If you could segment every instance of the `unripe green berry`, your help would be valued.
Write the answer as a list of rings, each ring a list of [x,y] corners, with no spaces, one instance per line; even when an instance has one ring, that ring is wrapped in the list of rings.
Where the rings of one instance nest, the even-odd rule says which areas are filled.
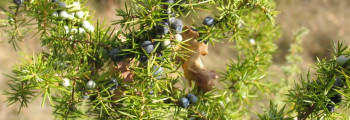
[[[68,14],[67,12],[63,10],[64,11],[60,11],[59,14],[59,16],[64,19],[67,19],[69,15]]]
[[[64,26],[65,32],[68,33],[70,32],[70,30],[68,26]]]
[[[64,78],[62,84],[65,88],[66,87],[70,86],[70,80],[66,78]]]
[[[93,80],[89,80],[86,85],[86,88],[90,90],[91,90],[95,89],[96,85],[96,84]]]
[[[75,13],[68,14],[68,17],[67,17],[69,20],[73,20],[74,18]]]
[[[177,33],[176,35],[175,33],[175,40],[179,42],[182,42],[183,39],[181,35]]]
[[[81,8],[81,6],[79,2],[73,2],[73,3],[69,5],[72,10],[80,10]]]
[[[79,27],[78,30],[79,34],[84,34],[85,32],[85,30],[83,28]]]
[[[253,45],[257,44],[256,43],[254,39],[249,39],[249,43]]]
[[[78,32],[78,29],[76,28],[72,28],[71,30],[71,34],[72,33],[74,34]]]
[[[87,21],[83,21],[82,26],[83,28],[89,32],[93,32],[94,30],[94,26],[89,23],[91,22]]]
[[[349,57],[344,57],[346,56],[342,55],[338,57],[337,56],[336,63],[337,61],[337,65],[341,66],[345,64],[349,59]]]
[[[82,23],[82,27],[85,28],[86,28],[90,25],[91,25],[89,21],[83,21]]]
[[[166,49],[171,47],[171,43],[170,40],[165,40],[164,42],[163,40],[161,44],[162,48],[162,49]]]
[[[76,12],[75,16],[80,19],[82,19],[84,16],[84,12],[83,11],[80,11]]]
[[[56,11],[52,13],[53,18],[54,17],[58,17],[59,16],[57,11]]]

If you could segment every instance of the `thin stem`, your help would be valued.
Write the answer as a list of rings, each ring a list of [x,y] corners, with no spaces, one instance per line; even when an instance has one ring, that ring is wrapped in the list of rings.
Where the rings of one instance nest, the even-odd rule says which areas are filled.
[[[307,108],[309,109],[305,112],[301,113],[301,115],[298,115],[298,120],[305,120],[309,117],[312,112],[314,112],[314,111],[316,107],[316,105],[314,104],[310,107]]]

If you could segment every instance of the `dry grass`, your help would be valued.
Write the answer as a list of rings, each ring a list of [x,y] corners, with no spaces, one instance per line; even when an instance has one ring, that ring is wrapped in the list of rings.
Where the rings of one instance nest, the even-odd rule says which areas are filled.
[[[303,55],[305,62],[304,67],[305,69],[307,64],[312,64],[316,57],[330,57],[329,50],[332,45],[332,40],[345,40],[349,44],[350,35],[348,34],[350,31],[350,8],[350,1],[344,0],[277,0],[277,8],[281,13],[278,18],[277,21],[281,28],[283,36],[277,42],[279,46],[279,50],[274,57],[275,64],[273,64],[271,71],[281,71],[279,66],[285,62],[284,56],[286,53],[292,40],[293,31],[303,26],[310,29],[310,33],[304,37],[304,51]],[[17,115],[18,104],[8,106],[3,102],[6,100],[6,96],[0,95],[0,107],[0,120],[28,120],[49,119],[53,119],[50,107],[46,106],[43,108],[40,107],[40,100],[37,100],[27,108],[22,111],[21,114]],[[229,45],[218,44],[215,48],[211,46],[209,55],[202,58],[209,69],[223,70],[225,63],[229,62],[228,60],[234,56],[230,51]],[[5,43],[0,43],[0,60],[1,64],[0,73],[11,74],[10,70],[19,60],[20,53],[14,51],[9,44]],[[119,18],[115,16],[114,5],[106,8],[104,3],[97,6],[92,7],[93,9],[97,9],[96,16],[99,20],[105,18],[108,22]],[[26,38],[24,42],[21,45],[22,50],[27,51],[24,53],[29,55],[33,52],[40,52],[42,49],[38,40],[30,37]],[[7,79],[4,75],[0,75],[0,85],[3,90],[8,88],[5,84]],[[92,1],[89,1],[89,4],[97,4]],[[1,42],[5,40],[4,38],[0,38]],[[116,5],[120,4],[120,0],[115,1],[119,1]],[[0,18],[4,18],[2,15]]]

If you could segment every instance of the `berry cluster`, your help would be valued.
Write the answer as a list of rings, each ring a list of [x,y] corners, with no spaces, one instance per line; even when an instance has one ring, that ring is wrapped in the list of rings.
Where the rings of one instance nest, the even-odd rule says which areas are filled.
[[[335,81],[331,90],[332,91],[329,91],[327,96],[329,96],[329,98],[334,104],[326,104],[326,106],[329,112],[334,112],[335,108],[335,104],[341,103],[340,102],[342,101],[342,97],[341,94],[338,93],[334,90],[337,89],[344,87],[344,81],[345,79],[341,77],[336,77]],[[313,82],[319,86],[325,87],[328,86],[320,81],[315,82],[317,83]],[[307,89],[309,90],[313,90],[311,89],[309,88]],[[315,90],[317,89],[312,89],[314,90]],[[319,95],[319,92],[318,93]]]
[[[179,103],[180,107],[185,108],[187,108],[191,103],[192,105],[195,104],[198,100],[198,98],[193,94],[187,94],[189,95],[185,95],[187,96],[182,98],[179,100]]]
[[[116,69],[110,71],[113,73],[120,74],[122,82],[132,82],[134,73],[129,68],[131,64],[135,63],[138,65],[145,66],[149,60],[150,56],[154,56],[163,63],[164,58],[163,53],[168,49],[172,48],[172,42],[178,43],[183,41],[183,35],[182,35],[184,27],[183,23],[180,19],[176,18],[176,15],[168,9],[168,11],[165,11],[166,16],[160,16],[164,20],[155,24],[152,29],[148,31],[141,34],[137,32],[132,32],[125,36],[120,34],[115,37],[117,39],[121,41],[116,44],[112,44],[111,47],[104,48],[112,62],[111,67]],[[79,3],[73,3],[67,6],[65,2],[61,2],[58,0],[52,0],[53,3],[59,7],[59,10],[55,12],[51,15],[61,21],[68,24],[64,28],[67,34],[75,33],[82,34],[86,32],[94,32],[94,27],[86,20],[87,16],[81,9]],[[188,94],[186,97],[181,99],[179,103],[182,107],[187,108],[187,106],[191,104],[195,104],[198,100],[196,96],[192,94]],[[97,83],[94,81],[97,79],[87,79],[85,85],[86,90],[91,90],[84,92],[83,98],[89,98],[88,93],[96,89]],[[154,78],[161,79],[164,70],[161,65],[153,65],[152,70],[152,74]],[[106,85],[110,91],[124,91],[122,90],[114,90],[117,89],[123,89],[123,86],[118,87],[118,82],[116,78],[112,78]],[[207,26],[211,27],[215,25],[215,19],[209,16],[203,19],[203,24]],[[65,88],[71,86],[70,79],[64,79],[62,84]],[[175,3],[171,0],[162,1],[169,4]],[[210,83],[209,88],[205,90],[207,91],[211,89],[212,84]],[[209,74],[209,70],[208,73],[204,73],[200,72],[202,74]],[[174,47],[174,51],[179,49]],[[133,61],[138,58],[139,61]],[[209,85],[201,85],[206,87]],[[208,83],[208,81],[204,81],[206,82],[201,83]],[[196,41],[196,39],[192,39]]]
[[[332,103],[325,104],[329,112],[331,112],[331,113],[335,111],[335,105],[340,103],[341,101],[342,103],[342,95],[335,91],[338,90],[344,87],[345,78],[342,76],[337,76],[335,79],[335,81],[332,86],[332,88],[328,93],[327,95],[329,99]],[[337,65],[339,66],[343,66],[348,62],[349,58],[350,57],[341,56],[337,57],[336,62]],[[324,83],[319,80],[316,80],[318,81],[313,83],[313,84],[317,84],[317,86],[327,87],[326,83]],[[308,90],[311,90],[309,87]],[[314,90],[316,90],[315,88]]]
[[[51,14],[55,21],[59,25],[63,25],[64,33],[64,35],[68,35],[70,36],[66,39],[73,39],[73,36],[76,38],[77,37],[83,37],[84,33],[90,33],[94,32],[95,29],[93,25],[88,21],[87,20],[88,14],[87,14],[82,11],[80,3],[76,2],[74,2],[68,5],[64,2],[59,0],[52,0],[53,6],[57,8],[54,9],[58,9]],[[88,90],[94,90],[96,87],[96,82],[92,79],[86,82],[85,87]],[[70,81],[72,81],[67,78],[63,78],[62,86],[67,87],[72,86]],[[61,62],[56,63],[59,64],[56,66],[66,66]],[[73,35],[78,35],[76,36]]]
[[[341,102],[342,102],[342,95],[336,92],[332,92],[337,94],[334,94],[329,98],[334,104],[329,104],[326,105],[327,108],[329,112],[334,112],[335,110],[335,105],[333,105],[336,104],[337,104]],[[337,89],[345,87],[344,86],[345,78],[341,76],[339,76],[335,78],[335,81],[333,85],[333,89]],[[344,57],[346,56],[342,55],[338,57],[337,56],[336,62],[338,66],[343,66],[348,62],[350,58],[348,57]]]
[[[76,2],[71,3],[73,4],[68,5],[64,2],[60,2],[59,0],[52,0],[52,2],[58,6],[59,10],[53,12],[52,15],[54,18],[58,18],[58,20],[62,20],[67,22],[66,23],[64,27],[66,33],[78,34],[82,34],[86,31],[89,33],[94,32],[95,28],[94,27],[90,22],[86,20],[87,16],[87,14],[82,11],[80,5],[80,3]],[[67,27],[68,23],[75,23],[70,25],[72,26]]]

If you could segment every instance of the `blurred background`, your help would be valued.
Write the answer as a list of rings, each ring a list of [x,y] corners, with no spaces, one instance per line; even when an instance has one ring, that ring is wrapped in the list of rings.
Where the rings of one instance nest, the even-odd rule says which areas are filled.
[[[329,51],[332,47],[333,43],[332,40],[337,41],[342,40],[349,44],[350,34],[350,0],[276,0],[277,9],[280,13],[277,18],[277,25],[279,25],[281,30],[281,36],[277,43],[279,48],[275,54],[273,59],[274,63],[271,68],[271,72],[278,72],[282,71],[280,66],[285,64],[286,61],[285,56],[293,39],[293,32],[304,26],[311,30],[303,39],[303,45],[304,51],[302,55],[304,61],[301,67],[303,71],[307,71],[309,65],[313,65],[317,57],[331,59],[331,55]],[[43,50],[39,41],[35,36],[28,36],[20,45],[21,51],[17,52],[7,43],[5,38],[1,37],[0,42],[0,90],[2,91],[9,88],[6,85],[8,78],[2,74],[11,74],[11,68],[21,61],[20,56],[32,54]],[[17,114],[19,106],[16,104],[9,106],[5,103],[7,97],[0,93],[0,120],[43,120],[54,119],[52,115],[51,116],[52,110],[48,105],[41,109],[41,101],[38,99],[29,104],[28,108],[24,108],[20,114]],[[106,20],[108,25],[113,20],[117,20],[115,9],[123,8],[124,4],[122,4],[125,0],[88,0],[87,4],[92,11],[95,11],[95,20]],[[210,52],[207,56],[203,57],[204,64],[206,64],[208,69],[214,69],[218,71],[224,70],[226,64],[209,64],[212,63],[228,63],[230,58],[226,56],[233,56],[228,45],[217,44],[216,47],[210,46]],[[0,0],[0,6],[4,6],[10,4],[5,0]],[[1,14],[0,19],[7,18]],[[4,34],[1,29],[0,34]],[[279,78],[277,74],[275,79]]]

